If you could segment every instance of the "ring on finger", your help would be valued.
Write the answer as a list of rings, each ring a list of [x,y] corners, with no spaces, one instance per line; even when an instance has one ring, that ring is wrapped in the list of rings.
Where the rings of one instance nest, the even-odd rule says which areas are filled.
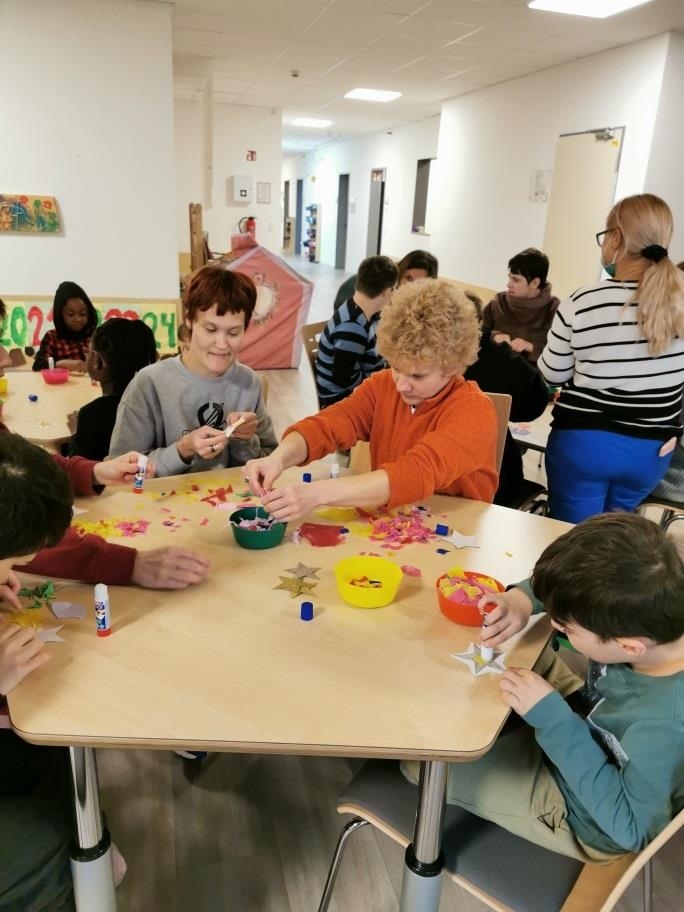
[[[214,444],[210,444],[209,448],[212,454],[215,454],[216,452],[216,447]]]

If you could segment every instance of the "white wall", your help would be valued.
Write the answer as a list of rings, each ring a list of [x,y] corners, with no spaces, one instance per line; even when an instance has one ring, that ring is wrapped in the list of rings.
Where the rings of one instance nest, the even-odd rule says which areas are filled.
[[[208,162],[205,158],[205,125],[202,105],[196,102],[178,99],[174,103],[175,192],[177,235],[177,251],[190,252],[189,212],[188,207],[190,203],[201,203],[203,207],[203,223],[205,207],[205,182]]]
[[[92,297],[175,297],[178,293],[173,154],[171,7],[165,4],[111,0],[107,5],[81,0],[0,0],[0,123],[0,192],[57,196],[65,229],[63,236],[13,235],[0,237],[0,271],[4,294],[52,294],[61,280],[72,279],[83,285]]]
[[[279,254],[282,246],[282,210],[280,185],[282,128],[281,109],[237,105],[215,104],[213,108],[213,139],[214,143],[213,166],[213,207],[203,211],[203,226],[209,233],[210,249],[217,251],[228,251],[230,235],[237,233],[239,219],[252,215],[257,218],[257,240],[263,246]],[[252,204],[229,202],[229,178],[236,176],[252,176],[254,192]],[[271,204],[256,203],[256,182],[270,183]],[[256,150],[257,161],[246,161],[247,150]]]
[[[684,33],[671,33],[663,83],[654,131],[654,139],[644,189],[660,196],[670,205],[674,216],[675,230],[670,249],[672,259],[676,262],[684,260],[684,181],[682,171],[682,156],[684,148],[684,106],[682,102],[682,93],[684,85]]]
[[[399,257],[413,248],[431,250],[431,237],[411,232],[417,163],[419,159],[432,158],[436,154],[439,117],[434,118],[394,129],[390,134],[383,132],[349,141],[332,144],[305,154],[284,159],[282,180],[290,180],[291,194],[289,212],[295,216],[295,190],[297,178],[304,179],[304,206],[314,202],[321,206],[321,226],[319,232],[321,247],[321,261],[331,265],[335,263],[338,187],[340,174],[350,174],[346,269],[353,272],[365,257],[368,231],[368,208],[371,169],[386,168],[385,201],[381,253]]]
[[[441,273],[489,287],[503,287],[509,257],[526,246],[542,246],[547,204],[527,201],[531,170],[552,169],[557,135],[609,126],[626,126],[616,193],[616,198],[644,190],[669,36],[663,35],[465,95],[445,103],[442,111],[437,166],[431,178],[428,217],[433,236],[432,252],[439,258]],[[671,110],[668,127],[672,127],[675,113]],[[681,112],[676,120],[681,137]]]

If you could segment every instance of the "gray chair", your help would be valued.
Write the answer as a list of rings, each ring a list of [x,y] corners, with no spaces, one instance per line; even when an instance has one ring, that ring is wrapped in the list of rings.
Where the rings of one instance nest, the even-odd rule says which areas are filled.
[[[651,912],[650,858],[684,825],[683,810],[648,847],[636,855],[624,856],[607,865],[586,864],[537,846],[455,806],[446,806],[442,845],[446,874],[496,912],[610,912],[638,873],[644,871],[644,912]],[[417,802],[417,789],[402,776],[397,761],[370,760],[360,769],[338,799],[338,813],[356,815],[344,827],[339,837],[319,908],[323,912],[328,909],[339,865],[348,836],[364,825],[371,824],[400,844],[408,846],[412,840]]]

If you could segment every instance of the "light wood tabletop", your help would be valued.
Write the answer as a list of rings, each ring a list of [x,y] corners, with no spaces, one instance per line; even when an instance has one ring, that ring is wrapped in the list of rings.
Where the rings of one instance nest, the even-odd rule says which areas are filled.
[[[60,583],[57,598],[87,605],[87,620],[67,620],[61,632],[65,642],[49,646],[53,659],[22,682],[8,697],[13,725],[27,741],[88,746],[190,747],[218,751],[473,759],[488,749],[506,717],[497,675],[473,677],[466,666],[450,657],[473,641],[478,630],[453,624],[439,612],[435,590],[436,577],[455,565],[488,573],[508,584],[526,576],[544,547],[568,528],[567,523],[448,496],[431,498],[425,524],[445,523],[464,534],[477,536],[477,548],[456,550],[439,539],[390,551],[368,538],[369,522],[339,521],[350,529],[342,545],[324,548],[288,540],[300,523],[290,524],[283,544],[263,552],[242,549],[235,542],[228,524],[229,513],[203,498],[242,504],[235,492],[245,490],[238,471],[151,480],[138,497],[128,489],[111,489],[98,498],[79,502],[88,511],[75,518],[87,528],[103,519],[105,534],[134,528],[130,523],[149,523],[144,534],[110,539],[143,549],[169,544],[191,547],[209,554],[213,566],[207,581],[189,590],[164,592],[110,586],[113,633],[109,638],[96,637],[91,586]],[[374,610],[353,608],[339,597],[332,568],[342,557],[369,551],[421,570],[422,576],[404,576],[393,604]],[[543,648],[550,627],[539,617],[506,646],[511,663],[530,668]],[[300,563],[317,569],[319,580],[312,592],[292,598],[288,591],[273,588]],[[314,621],[300,621],[300,602],[307,598],[315,604]],[[334,521],[321,513],[307,518],[317,523]],[[47,616],[44,627],[61,623]]]
[[[93,385],[88,375],[71,375],[66,383],[54,385],[47,384],[40,373],[26,370],[6,371],[7,392],[0,395],[3,402],[2,419],[11,431],[19,434],[35,444],[54,450],[71,436],[67,422],[69,413],[77,410],[101,394],[100,384]],[[29,396],[38,396],[34,402]]]

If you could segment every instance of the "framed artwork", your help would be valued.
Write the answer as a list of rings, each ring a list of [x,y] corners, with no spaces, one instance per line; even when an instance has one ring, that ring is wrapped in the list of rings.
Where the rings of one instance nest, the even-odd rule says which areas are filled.
[[[0,234],[17,233],[62,234],[62,225],[58,206],[56,198],[49,196],[17,195],[0,193]]]

